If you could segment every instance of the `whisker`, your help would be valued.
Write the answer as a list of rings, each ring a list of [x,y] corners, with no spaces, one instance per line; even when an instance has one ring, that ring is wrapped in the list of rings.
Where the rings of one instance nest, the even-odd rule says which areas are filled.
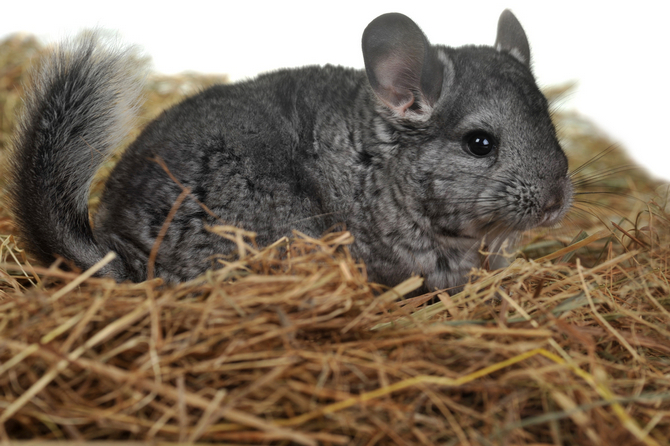
[[[592,195],[611,195],[628,198],[642,203],[646,203],[646,201],[638,197],[628,194],[612,191],[586,191],[582,192],[575,192],[573,196]]]
[[[611,207],[592,202],[586,201],[580,201],[579,204],[584,204],[593,205],[607,209],[613,212],[617,216],[621,218],[629,223],[634,224],[631,220],[626,217],[622,215],[615,209]],[[592,216],[596,218],[605,226],[609,228],[612,225],[605,221],[610,219],[608,218],[606,219],[602,217],[593,209],[589,207],[589,208],[581,210],[587,211],[588,210]]]
[[[610,227],[607,222],[596,213],[594,212],[587,213],[596,218],[600,223],[601,224],[609,229]],[[587,212],[585,209],[584,212]]]
[[[594,216],[593,212],[589,212],[588,210],[575,206],[573,206],[565,217],[565,219],[571,219],[572,215],[570,214],[574,214],[579,215],[583,217]],[[575,223],[574,221],[573,219],[573,223]]]
[[[336,215],[336,212],[332,212],[328,213],[325,213],[314,215],[300,219],[294,220],[289,223],[292,224],[292,225],[298,223],[315,219],[329,216]]]
[[[579,187],[595,183],[604,179],[611,176],[625,172],[639,169],[639,166],[629,165],[623,165],[625,166],[620,166],[601,172],[596,173],[591,176],[581,178],[577,178],[571,181],[575,187]]]
[[[611,145],[606,149],[601,152],[588,160],[569,174],[569,177],[573,177],[584,169],[602,158],[616,149],[618,145]]]
[[[625,218],[624,216],[619,213],[618,209],[615,208],[611,206],[596,202],[593,201],[580,199],[576,203],[582,204],[586,204],[602,208],[611,211],[617,215],[623,218]]]
[[[572,226],[576,226],[576,222],[572,215],[571,216],[573,209],[572,209],[564,216],[564,220]],[[575,213],[585,212],[580,209],[576,208],[574,208]],[[563,222],[559,222],[559,225],[563,226]],[[566,228],[570,225],[565,225]]]

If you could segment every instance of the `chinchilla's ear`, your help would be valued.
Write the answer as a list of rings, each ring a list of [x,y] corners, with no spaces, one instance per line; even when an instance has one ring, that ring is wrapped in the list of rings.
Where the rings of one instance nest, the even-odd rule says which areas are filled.
[[[390,13],[379,16],[368,25],[363,34],[362,47],[366,70],[369,81],[376,95],[390,108],[403,117],[409,108],[419,114],[428,112],[438,99],[442,88],[443,66],[437,58],[435,50],[430,44],[421,30],[410,18],[398,13]]]
[[[525,65],[530,68],[530,47],[525,33],[519,21],[510,10],[506,9],[502,13],[499,19],[496,39],[494,47],[499,51],[505,51],[509,53]]]

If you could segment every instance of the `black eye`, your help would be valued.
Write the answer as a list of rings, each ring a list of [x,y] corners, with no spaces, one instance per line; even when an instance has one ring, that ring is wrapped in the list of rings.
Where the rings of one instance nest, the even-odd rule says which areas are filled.
[[[495,139],[489,134],[485,132],[475,132],[466,136],[466,141],[467,149],[472,155],[480,157],[489,155],[496,147]]]

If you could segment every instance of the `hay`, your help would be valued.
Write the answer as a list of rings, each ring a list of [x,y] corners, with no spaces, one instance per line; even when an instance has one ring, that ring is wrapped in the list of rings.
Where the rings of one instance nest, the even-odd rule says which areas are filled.
[[[478,271],[462,292],[397,299],[420,286],[421,279],[411,278],[391,291],[366,282],[365,269],[348,255],[349,233],[335,233],[317,241],[300,234],[259,251],[250,234],[233,228],[216,228],[224,236],[237,240],[243,256],[197,280],[170,288],[155,280],[137,284],[123,284],[33,264],[14,239],[15,229],[0,200],[0,391],[0,436],[5,440],[74,440],[92,444],[98,440],[244,444],[442,444],[446,445],[535,444],[669,444],[670,431],[670,225],[668,191],[639,171],[619,169],[629,163],[616,147],[581,171],[580,191],[588,193],[561,230],[534,230],[524,239],[519,258],[502,271]],[[32,40],[14,39],[0,45],[2,73],[0,156],[4,156],[16,109],[27,53],[38,51]],[[577,167],[612,144],[586,121],[575,114],[555,113],[564,144]],[[159,99],[174,103],[174,95],[152,96],[145,117],[156,115]],[[180,79],[168,82],[179,97]]]

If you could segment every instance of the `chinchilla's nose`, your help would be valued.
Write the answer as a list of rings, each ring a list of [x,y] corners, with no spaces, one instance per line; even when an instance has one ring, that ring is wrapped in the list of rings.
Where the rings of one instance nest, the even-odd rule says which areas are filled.
[[[551,189],[550,194],[542,208],[542,214],[539,225],[542,226],[550,226],[560,221],[566,211],[566,204],[570,201],[571,191],[570,186],[566,184],[562,184],[557,185]]]

